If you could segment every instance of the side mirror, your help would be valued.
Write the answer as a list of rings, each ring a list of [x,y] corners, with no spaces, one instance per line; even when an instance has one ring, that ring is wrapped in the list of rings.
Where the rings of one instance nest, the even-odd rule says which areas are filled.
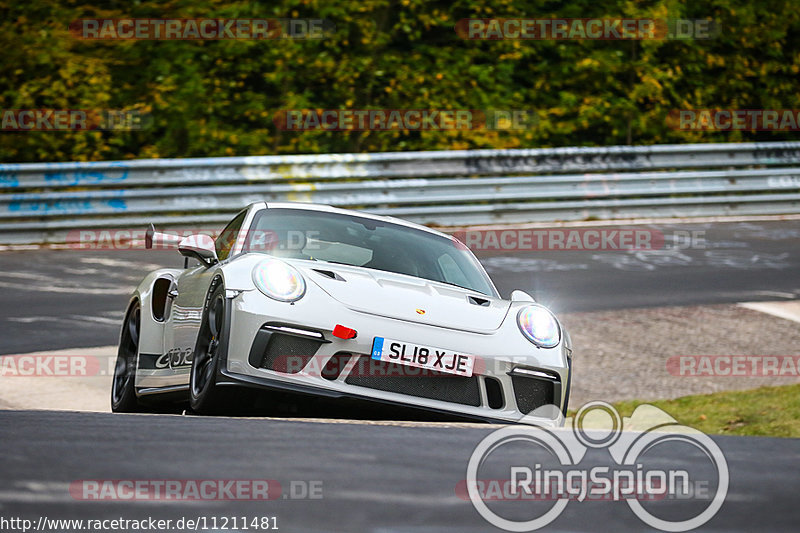
[[[511,301],[526,302],[535,302],[535,300],[532,296],[525,292],[520,290],[515,290],[510,294]]]
[[[198,234],[185,237],[178,243],[178,250],[183,256],[198,259],[208,267],[218,262],[213,239],[209,236],[204,234]]]

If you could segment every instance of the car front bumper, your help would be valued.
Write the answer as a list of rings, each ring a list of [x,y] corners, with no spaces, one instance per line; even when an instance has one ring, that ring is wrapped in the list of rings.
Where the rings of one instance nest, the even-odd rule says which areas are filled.
[[[524,422],[559,426],[567,406],[571,377],[571,349],[565,332],[559,345],[550,349],[538,348],[524,338],[516,325],[512,309],[501,327],[490,334],[470,332],[399,320],[355,311],[332,299],[304,298],[291,304],[273,301],[257,291],[243,291],[230,296],[229,340],[226,360],[221,369],[221,381],[334,398],[349,398],[412,407],[493,422]],[[420,371],[416,368],[370,360],[372,344],[376,335],[477,356],[475,372],[471,377]],[[357,336],[351,340],[333,336],[333,329],[338,324],[357,330]]]

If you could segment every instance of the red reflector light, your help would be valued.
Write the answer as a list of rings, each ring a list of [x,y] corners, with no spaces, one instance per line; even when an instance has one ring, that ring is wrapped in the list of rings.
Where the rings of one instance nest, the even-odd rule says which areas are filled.
[[[357,334],[356,330],[337,324],[333,330],[333,336],[343,339],[351,339],[356,338]]]

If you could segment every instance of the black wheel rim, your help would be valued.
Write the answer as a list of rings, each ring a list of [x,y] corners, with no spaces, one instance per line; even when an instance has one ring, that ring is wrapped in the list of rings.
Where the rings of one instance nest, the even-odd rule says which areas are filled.
[[[138,306],[129,313],[122,336],[114,373],[112,391],[112,400],[115,405],[119,404],[126,390],[130,385],[134,378],[139,341],[140,323],[140,310]]]
[[[197,352],[194,356],[194,363],[192,367],[192,392],[195,397],[199,396],[202,392],[213,380],[216,369],[216,363],[219,347],[219,337],[222,330],[224,318],[224,301],[221,295],[218,295],[209,307],[207,319],[201,330]]]

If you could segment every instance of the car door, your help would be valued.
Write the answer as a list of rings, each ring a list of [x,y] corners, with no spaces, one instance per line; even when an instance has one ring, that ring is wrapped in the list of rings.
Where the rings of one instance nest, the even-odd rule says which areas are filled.
[[[192,357],[202,321],[205,302],[211,283],[224,262],[228,259],[240,232],[246,213],[244,212],[235,217],[222,231],[215,241],[216,254],[219,262],[211,266],[199,263],[188,268],[177,277],[173,303],[167,328],[169,332],[165,337],[165,349],[170,354],[167,358],[170,362],[176,379],[174,384],[183,384],[188,383]]]

